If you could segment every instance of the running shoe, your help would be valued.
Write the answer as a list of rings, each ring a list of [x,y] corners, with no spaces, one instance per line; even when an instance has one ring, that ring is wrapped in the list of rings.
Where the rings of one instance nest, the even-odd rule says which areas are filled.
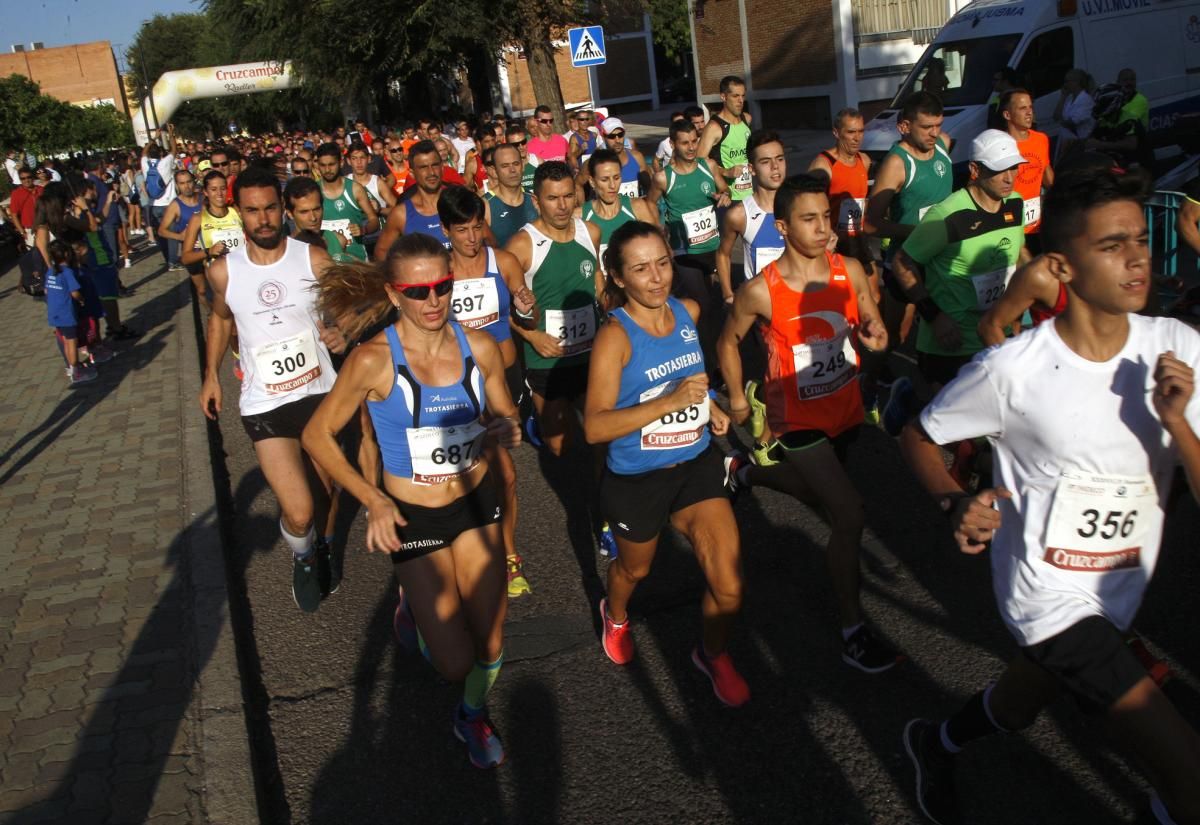
[[[474,715],[467,715],[460,703],[455,712],[453,731],[456,738],[467,745],[468,754],[471,764],[480,769],[488,769],[496,767],[504,762],[505,754],[503,746],[487,715],[486,710],[482,709]]]
[[[745,386],[745,393],[750,409],[750,415],[746,422],[748,431],[752,438],[756,441],[761,440],[766,428],[766,406],[759,397],[760,385],[758,381],[748,380]]]
[[[878,426],[881,421],[881,415],[877,400],[868,406],[864,405],[864,419],[867,424],[871,426]]]
[[[739,472],[751,463],[745,454],[739,451],[734,451],[726,455],[724,462],[725,475],[724,480],[724,487],[731,499],[736,499],[742,488],[749,486],[739,478]]]
[[[93,367],[78,364],[69,370],[70,386],[76,386],[98,379],[98,371]]]
[[[293,557],[293,581],[292,590],[294,600],[298,608],[307,613],[316,612],[320,605],[322,594],[316,554],[315,550],[304,559]]]
[[[419,646],[415,621],[402,587],[398,591],[399,596],[397,605],[394,612],[393,621],[393,631],[396,641],[406,652],[411,653],[417,650]]]
[[[132,267],[132,263],[130,257],[124,257],[124,267],[127,269]]]
[[[954,791],[954,757],[941,746],[939,724],[923,719],[912,719],[907,723],[903,735],[904,747],[915,769],[916,779],[916,798],[921,812],[931,821],[940,825],[952,825],[959,822]]]
[[[523,559],[518,555],[506,558],[507,574],[507,590],[509,598],[516,598],[522,595],[531,593],[531,588],[523,572]]]
[[[691,659],[696,668],[709,678],[715,695],[721,703],[729,707],[740,707],[750,700],[749,686],[735,668],[728,653],[724,652],[712,658],[703,653],[702,646],[698,645],[692,650]]]
[[[97,364],[102,364],[112,360],[115,356],[114,350],[101,343],[98,343],[91,346],[89,350],[93,362]]]
[[[762,467],[766,467],[773,466],[779,463],[776,459],[772,457],[772,453],[775,441],[771,443],[761,442],[755,442],[750,454],[755,465]]]
[[[897,664],[902,658],[884,642],[876,637],[864,622],[844,643],[842,658],[844,662],[867,673],[876,674],[888,670]]]
[[[540,428],[534,415],[530,415],[524,422],[524,432],[527,440],[533,447],[541,449],[544,445],[540,433]]]
[[[614,535],[608,522],[604,520],[601,524],[597,534],[600,556],[614,560],[618,557],[618,547]]]
[[[335,594],[340,588],[342,573],[340,558],[335,558],[334,549],[322,538],[318,538],[316,546],[319,579],[323,598]]]
[[[613,622],[609,616],[607,609],[607,599],[602,599],[599,606],[602,622],[602,647],[605,653],[612,662],[619,665],[628,664],[634,657],[634,646],[632,637],[630,633],[630,621],[628,615],[624,622],[620,624]]]
[[[915,396],[915,392],[911,380],[906,377],[900,377],[893,383],[889,399],[883,411],[882,420],[885,431],[893,437],[898,437],[908,420]]]

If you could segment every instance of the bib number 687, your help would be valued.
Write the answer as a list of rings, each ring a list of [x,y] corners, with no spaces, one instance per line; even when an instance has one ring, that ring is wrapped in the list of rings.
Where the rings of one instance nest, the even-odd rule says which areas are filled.
[[[1090,538],[1098,534],[1102,539],[1111,539],[1118,535],[1123,538],[1130,536],[1136,525],[1137,509],[1128,512],[1118,511],[1107,511],[1102,520],[1100,511],[1093,509],[1086,509],[1082,514],[1086,522],[1085,526],[1076,530],[1079,536],[1083,538]]]
[[[443,448],[439,447],[432,450],[431,457],[432,462],[437,465],[449,464],[456,465],[471,460],[475,441],[469,441],[463,444],[451,444]]]

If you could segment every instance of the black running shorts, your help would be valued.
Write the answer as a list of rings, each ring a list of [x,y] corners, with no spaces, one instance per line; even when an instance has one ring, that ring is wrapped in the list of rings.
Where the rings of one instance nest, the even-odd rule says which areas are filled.
[[[526,371],[526,384],[531,391],[547,401],[562,399],[581,399],[586,392],[589,368],[587,363],[567,366],[559,366],[547,369],[531,368]]]
[[[657,537],[672,514],[702,501],[725,497],[723,456],[711,443],[706,451],[688,461],[668,467],[639,474],[624,475],[611,472],[606,468],[600,483],[601,507],[615,535],[632,542],[645,542]]]
[[[929,384],[945,385],[954,379],[961,368],[972,359],[973,355],[943,355],[918,352],[918,367],[922,376]]]
[[[1148,673],[1127,644],[1123,633],[1104,617],[1096,615],[1082,620],[1056,635],[1039,643],[1022,648],[1022,654],[1029,660],[1054,676],[1069,690],[1086,712],[1102,714]]]
[[[407,522],[406,526],[397,528],[403,545],[400,551],[390,554],[392,562],[397,564],[426,555],[449,546],[463,533],[501,521],[502,509],[490,470],[473,490],[451,503],[440,507],[428,507],[407,503],[391,497]]]
[[[241,419],[246,432],[252,442],[275,438],[299,439],[305,427],[325,396],[323,393],[303,397],[263,413],[245,416]]]
[[[770,447],[768,454],[771,459],[777,461],[785,461],[784,452],[799,452],[825,442],[830,442],[839,461],[845,463],[849,446],[857,440],[860,428],[856,425],[832,438],[824,431],[812,429],[790,431],[777,437]]]

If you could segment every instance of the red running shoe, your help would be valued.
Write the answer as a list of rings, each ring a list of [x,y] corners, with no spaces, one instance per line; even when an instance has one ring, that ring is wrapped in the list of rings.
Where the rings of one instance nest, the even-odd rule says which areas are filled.
[[[696,668],[709,678],[715,695],[721,703],[729,707],[740,707],[750,700],[750,690],[744,679],[736,670],[728,653],[724,652],[710,658],[703,651],[702,646],[698,645],[692,651],[691,659]]]
[[[625,622],[618,624],[612,621],[607,611],[607,599],[602,599],[600,603],[600,610],[603,628],[602,635],[602,647],[609,659],[616,664],[621,665],[628,664],[633,658],[635,653],[632,636],[630,634],[630,621],[627,615]]]

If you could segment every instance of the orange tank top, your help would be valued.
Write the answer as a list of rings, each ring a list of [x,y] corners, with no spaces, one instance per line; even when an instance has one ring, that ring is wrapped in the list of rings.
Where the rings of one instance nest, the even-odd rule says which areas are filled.
[[[1048,135],[1031,129],[1027,140],[1017,142],[1018,150],[1026,162],[1018,167],[1013,189],[1024,201],[1025,234],[1030,234],[1040,230],[1041,216],[1041,197],[1044,173],[1050,166],[1050,148]]]
[[[776,435],[799,430],[818,430],[832,438],[864,421],[864,410],[857,378],[859,361],[852,339],[859,324],[857,296],[841,255],[826,252],[830,275],[829,283],[822,289],[798,293],[784,282],[775,261],[761,271],[771,299],[771,322],[760,324],[767,350],[767,370],[764,391],[769,426]]]
[[[834,153],[827,151],[822,152],[831,165],[831,175],[828,193],[831,211],[831,221],[839,233],[846,233],[852,229],[856,234],[862,231],[862,217],[868,192],[868,174],[867,167],[861,155],[856,156],[855,165],[849,166],[839,161]]]

